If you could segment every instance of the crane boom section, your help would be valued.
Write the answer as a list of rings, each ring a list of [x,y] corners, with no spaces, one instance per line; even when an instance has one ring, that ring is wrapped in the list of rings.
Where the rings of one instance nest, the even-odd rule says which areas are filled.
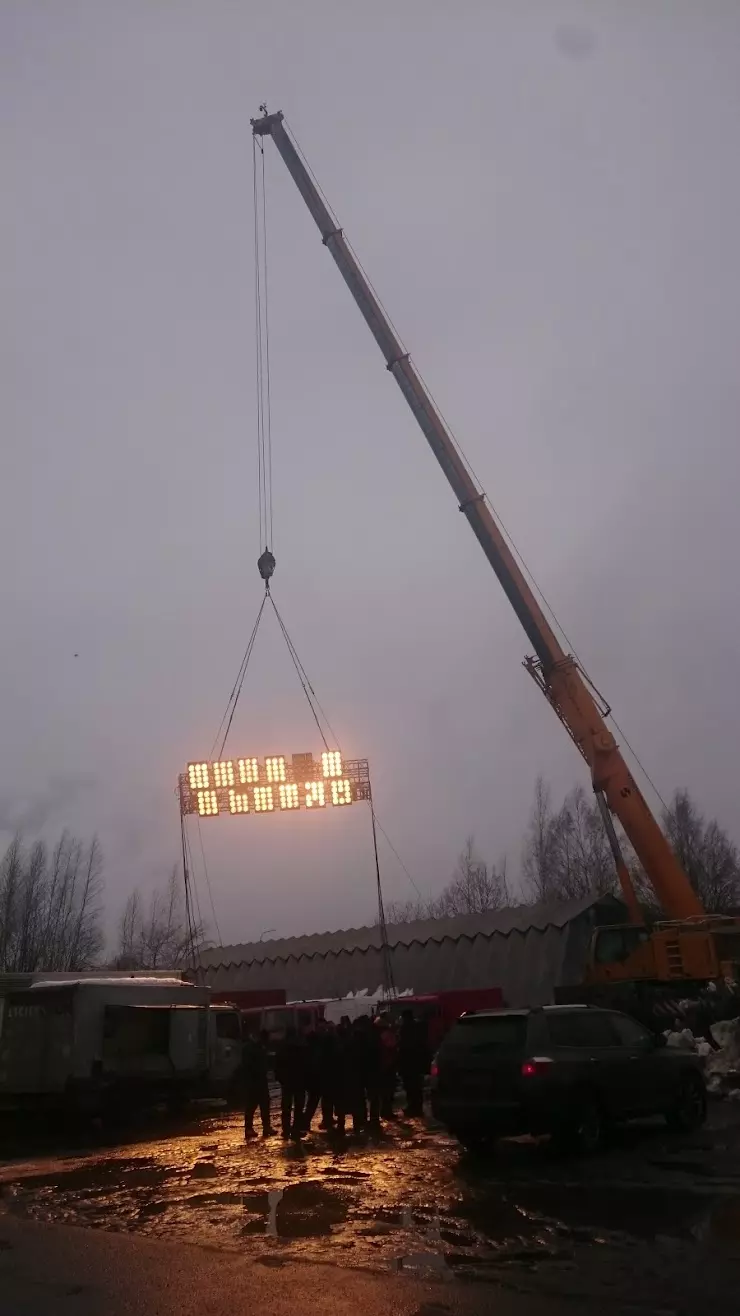
[[[446,425],[389,320],[284,126],[282,112],[251,120],[255,136],[271,136],[320,231],[323,242],[334,259],[382,353],[389,372],[393,375],[455,494],[457,501],[499,580],[537,656],[540,685],[589,766],[595,790],[602,791],[611,810],[618,817],[668,917],[678,919],[702,915],[704,911],[634,779],[574,658],[563,650],[490,509],[461,456]]]

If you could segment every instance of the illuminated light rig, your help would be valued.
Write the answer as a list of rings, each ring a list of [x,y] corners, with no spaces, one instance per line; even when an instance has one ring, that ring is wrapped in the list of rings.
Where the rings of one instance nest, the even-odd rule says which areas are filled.
[[[367,759],[344,761],[339,750],[324,750],[318,760],[310,753],[294,754],[289,762],[284,755],[270,755],[261,760],[256,757],[237,757],[212,761],[193,761],[187,765],[187,771],[179,776],[180,815],[196,814],[202,818],[322,809],[328,807],[340,807],[371,799],[369,768]]]

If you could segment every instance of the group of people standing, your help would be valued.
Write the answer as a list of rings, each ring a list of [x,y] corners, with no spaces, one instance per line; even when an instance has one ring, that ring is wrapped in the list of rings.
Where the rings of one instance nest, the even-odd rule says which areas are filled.
[[[418,1118],[423,1112],[423,1082],[431,1061],[425,1026],[407,1009],[398,1028],[387,1015],[361,1016],[352,1023],[346,1016],[336,1025],[320,1019],[315,1028],[303,1032],[289,1026],[274,1055],[274,1075],[281,1088],[281,1119],[282,1137],[298,1139],[309,1132],[315,1115],[320,1108],[320,1130],[344,1134],[349,1118],[354,1132],[379,1131],[382,1121],[395,1119],[396,1090],[399,1076],[406,1096],[405,1116]],[[264,1137],[272,1136],[269,1083],[270,1059],[267,1034],[249,1037],[243,1048],[243,1070],[245,1094],[245,1137],[255,1137],[254,1118],[259,1109]]]

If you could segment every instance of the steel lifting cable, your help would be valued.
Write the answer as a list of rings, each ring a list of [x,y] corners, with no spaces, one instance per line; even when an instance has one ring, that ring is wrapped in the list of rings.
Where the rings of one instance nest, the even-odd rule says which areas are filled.
[[[322,724],[322,718],[337,747],[336,737],[303,666],[270,590],[270,581],[275,569],[275,559],[273,551],[273,503],[270,357],[268,294],[267,224],[264,149],[262,141],[253,134],[253,199],[255,294],[255,377],[258,468],[259,546],[258,570],[265,586],[265,592],[223,716],[212,747],[211,756],[222,756],[239,700],[265,605],[269,598],[304,693],[326,749],[330,749]]]
[[[211,750],[211,757],[221,757],[223,752],[239,699],[264,609],[269,593],[269,585],[266,581],[266,587],[256,619],[234,685]],[[215,753],[224,724],[225,729],[217,755]]]
[[[305,695],[326,749],[330,749],[319,718],[320,713],[334,741],[334,747],[340,749],[336,735],[323,708],[320,703],[296,650],[272,595],[269,594],[270,600]]]
[[[211,750],[211,757],[222,756],[241,692],[269,591],[269,582],[276,566],[272,546],[273,513],[272,506],[271,405],[270,400],[269,327],[267,307],[267,267],[264,153],[261,142],[259,148],[262,156],[261,171],[258,167],[256,140],[253,136],[253,194],[255,301],[255,335],[256,357],[255,367],[256,423],[258,466],[259,544],[258,570],[265,585],[265,592],[243,657]]]
[[[211,758],[222,758],[241,694],[266,602],[269,598],[302,688],[326,750],[330,748],[322,726],[321,717],[335,741],[335,748],[339,746],[330,723],[318,699],[271,593],[270,582],[276,566],[273,550],[273,502],[270,363],[266,197],[264,151],[263,145],[253,134],[253,209],[254,241],[256,430],[258,465],[259,545],[258,571],[264,583],[265,589],[253,628],[211,750]],[[183,820],[182,841],[188,927],[193,957],[196,936],[193,916],[195,903],[200,924],[202,919],[194,877],[192,851]],[[198,828],[205,878],[216,931],[221,941],[199,820]]]
[[[265,606],[269,599],[308,704],[326,749],[340,748],[337,737],[312,685],[269,587],[269,581],[265,581],[264,595],[231,693],[211,750],[211,757],[222,758],[241,693]],[[335,744],[330,747],[323,728],[322,719]]]
[[[266,203],[264,149],[253,136],[253,188],[255,328],[256,362],[255,370],[257,447],[258,453],[259,544],[260,557],[258,565],[262,578],[267,582],[274,571],[273,536],[271,402]],[[262,158],[258,164],[257,150]]]

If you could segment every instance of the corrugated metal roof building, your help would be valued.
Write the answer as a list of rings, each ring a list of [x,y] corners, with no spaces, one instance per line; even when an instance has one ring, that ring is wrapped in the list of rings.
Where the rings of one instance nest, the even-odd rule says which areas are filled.
[[[625,920],[624,907],[614,897],[592,897],[577,901],[510,908],[472,915],[387,926],[396,989],[417,992],[500,985],[509,1006],[542,1005],[551,1000],[555,986],[580,982],[589,940],[594,925]],[[219,991],[284,988],[289,1001],[339,997],[362,990],[375,992],[384,979],[379,929],[375,926],[293,938],[211,948],[201,954],[200,964],[206,984]]]

